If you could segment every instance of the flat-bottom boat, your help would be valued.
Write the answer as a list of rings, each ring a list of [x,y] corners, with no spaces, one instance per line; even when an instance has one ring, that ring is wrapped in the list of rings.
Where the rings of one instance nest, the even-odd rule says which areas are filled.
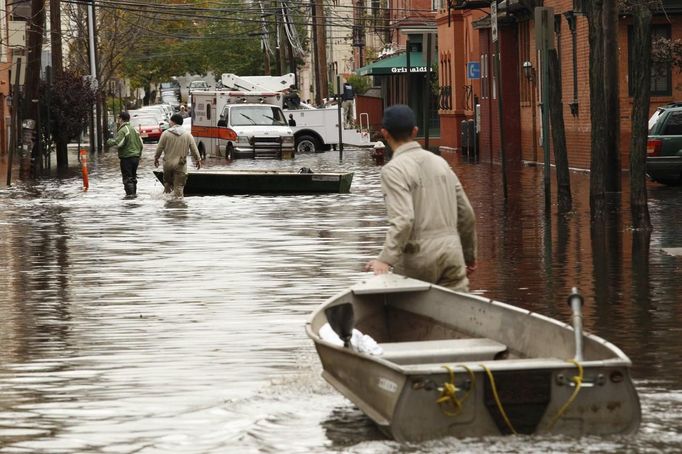
[[[308,194],[331,193],[349,193],[354,173],[325,172],[317,173],[312,172],[273,170],[238,170],[222,169],[220,170],[209,170],[189,171],[187,181],[184,190],[184,195],[221,195],[244,194]],[[153,170],[155,176],[163,184],[163,171]]]
[[[630,376],[631,361],[620,349],[599,337],[581,332],[580,296],[574,293],[569,300],[574,309],[574,326],[569,325],[536,313],[475,295],[455,292],[445,288],[393,274],[372,277],[330,298],[315,311],[306,325],[306,333],[314,342],[323,367],[323,377],[376,423],[383,432],[399,441],[417,441],[445,436],[474,437],[494,435],[555,433],[573,436],[627,434],[637,430],[641,417],[639,399]],[[384,353],[377,355],[360,353],[349,341],[354,328],[372,337]],[[326,323],[345,341],[345,347],[324,339],[319,333]]]

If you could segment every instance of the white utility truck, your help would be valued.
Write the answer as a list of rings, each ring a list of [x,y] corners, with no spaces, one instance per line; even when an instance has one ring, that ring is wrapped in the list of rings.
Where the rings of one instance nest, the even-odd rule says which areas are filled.
[[[281,108],[281,93],[271,92],[247,92],[220,90],[194,91],[191,96],[192,110],[192,132],[201,156],[222,157],[229,159],[246,157],[253,158],[292,158],[294,153],[294,135]]]
[[[339,126],[338,106],[323,108],[315,108],[302,102],[297,103],[298,109],[287,104],[287,92],[295,83],[295,77],[292,73],[281,76],[242,76],[226,73],[221,76],[221,84],[228,89],[256,92],[272,91],[281,93],[282,97],[278,100],[285,114],[287,120],[291,119],[296,123],[292,128],[294,133],[297,152],[323,151],[339,144]],[[374,144],[370,142],[369,115],[365,113],[357,113],[355,99],[344,102],[342,113],[342,141],[344,145],[367,147]]]

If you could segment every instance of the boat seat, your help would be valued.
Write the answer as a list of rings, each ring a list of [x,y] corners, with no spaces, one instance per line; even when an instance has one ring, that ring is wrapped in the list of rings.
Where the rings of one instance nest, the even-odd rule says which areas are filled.
[[[485,338],[468,338],[463,339],[428,340],[424,341],[383,343],[378,344],[383,350],[382,358],[397,364],[420,364],[440,362],[456,362],[478,360],[476,361],[493,360],[496,355],[507,350],[507,346],[491,339]]]

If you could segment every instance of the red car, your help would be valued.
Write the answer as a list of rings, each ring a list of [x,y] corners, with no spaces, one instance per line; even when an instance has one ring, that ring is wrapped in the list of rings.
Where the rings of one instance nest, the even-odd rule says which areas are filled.
[[[162,129],[156,118],[149,116],[137,116],[130,119],[130,125],[137,129],[143,142],[159,141],[162,131]]]

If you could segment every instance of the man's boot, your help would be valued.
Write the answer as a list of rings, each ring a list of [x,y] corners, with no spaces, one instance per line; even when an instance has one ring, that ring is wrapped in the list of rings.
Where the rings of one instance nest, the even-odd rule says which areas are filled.
[[[136,197],[135,193],[134,184],[135,183],[126,183],[125,182],[124,187],[126,194],[125,198],[127,199],[131,199]]]

